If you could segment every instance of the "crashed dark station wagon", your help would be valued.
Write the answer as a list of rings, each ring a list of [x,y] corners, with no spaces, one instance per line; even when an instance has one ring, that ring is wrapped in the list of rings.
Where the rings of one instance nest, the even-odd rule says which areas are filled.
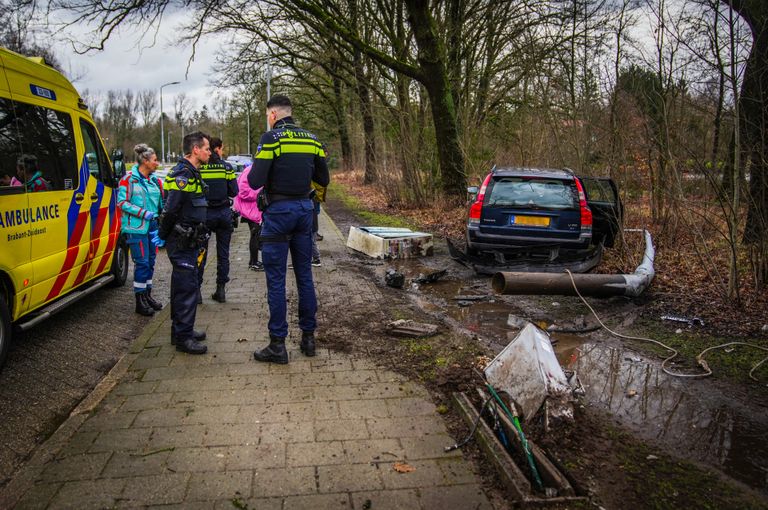
[[[468,187],[469,206],[466,230],[466,258],[476,266],[510,265],[519,270],[560,271],[566,268],[576,272],[585,272],[596,266],[601,260],[603,248],[613,246],[621,224],[623,211],[616,183],[610,179],[577,176],[569,169],[511,168],[493,168],[480,187]]]

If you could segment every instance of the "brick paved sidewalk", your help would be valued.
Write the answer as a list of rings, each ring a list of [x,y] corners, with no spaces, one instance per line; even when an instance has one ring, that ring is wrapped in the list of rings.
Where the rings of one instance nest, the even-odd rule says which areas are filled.
[[[458,452],[443,454],[443,447],[454,442],[423,387],[362,359],[319,348],[317,358],[305,358],[298,350],[295,311],[296,289],[289,277],[289,298],[292,303],[290,365],[278,366],[254,362],[252,352],[266,344],[267,308],[263,273],[247,271],[247,228],[239,228],[233,237],[232,282],[228,285],[226,305],[210,301],[215,278],[215,257],[210,257],[204,289],[205,303],[198,308],[197,328],[207,331],[209,354],[195,357],[177,352],[171,345],[168,306],[155,318],[104,382],[72,415],[0,495],[0,507],[8,507],[20,498],[17,508],[104,508],[145,506],[161,508],[345,509],[440,509],[491,508],[470,465]],[[346,250],[341,233],[324,213],[321,219],[323,267],[314,269],[321,307],[348,309],[366,299],[382,299],[374,283],[347,276],[334,263]],[[395,461],[405,461],[416,470],[400,474],[393,469]]]

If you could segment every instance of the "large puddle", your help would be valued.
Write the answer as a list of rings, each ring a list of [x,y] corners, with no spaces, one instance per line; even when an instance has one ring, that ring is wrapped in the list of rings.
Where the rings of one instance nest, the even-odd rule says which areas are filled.
[[[554,333],[552,337],[558,358],[565,368],[576,370],[585,388],[588,402],[613,414],[627,427],[643,438],[657,441],[672,452],[719,468],[731,476],[761,491],[768,491],[768,412],[755,413],[754,408],[723,392],[709,381],[679,379],[662,373],[659,362],[648,359],[630,350],[589,342],[584,336]],[[497,351],[513,339],[518,331],[506,325],[510,313],[521,314],[514,306],[491,295],[489,280],[473,280],[466,281],[446,280],[411,288],[415,293],[418,304],[426,311],[450,317],[457,325],[482,337]],[[410,279],[434,270],[413,261],[384,266],[377,272],[383,277],[386,267],[396,267]]]

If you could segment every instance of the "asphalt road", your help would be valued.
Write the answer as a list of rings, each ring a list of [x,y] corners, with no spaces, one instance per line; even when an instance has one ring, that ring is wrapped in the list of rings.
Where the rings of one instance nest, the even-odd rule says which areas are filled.
[[[132,288],[133,266],[131,262],[128,280],[124,287],[100,289],[29,331],[15,337],[5,365],[0,373],[0,487],[5,485],[18,467],[31,454],[35,447],[51,435],[72,410],[94,387],[122,356],[150,318],[140,316],[134,312],[135,303]],[[164,303],[168,302],[170,274],[170,264],[163,250],[158,255],[155,272],[153,296]]]

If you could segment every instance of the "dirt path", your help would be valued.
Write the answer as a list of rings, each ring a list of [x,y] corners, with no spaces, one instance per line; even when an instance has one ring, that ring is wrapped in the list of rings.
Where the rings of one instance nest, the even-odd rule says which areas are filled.
[[[765,388],[732,384],[714,379],[701,381],[676,379],[661,373],[655,356],[630,349],[600,330],[587,335],[553,335],[561,364],[577,370],[588,391],[577,411],[576,426],[539,439],[604,508],[671,507],[768,508],[768,406]],[[578,298],[543,296],[491,296],[489,281],[449,259],[444,241],[437,241],[434,256],[415,261],[376,261],[352,254],[345,263],[356,268],[361,278],[374,278],[391,304],[386,310],[357,310],[365,315],[365,328],[357,312],[347,321],[335,316],[329,337],[336,338],[334,348],[364,352],[397,370],[420,379],[432,390],[437,404],[449,407],[449,393],[459,390],[473,393],[478,381],[472,369],[485,358],[494,356],[518,332],[505,324],[510,314],[547,326],[581,327],[592,319]],[[386,322],[403,317],[440,325],[441,334],[430,339],[394,340],[386,345],[370,341],[365,329],[382,330]],[[591,302],[599,314],[624,330],[644,328],[644,304],[616,298]],[[384,286],[383,275],[389,267],[404,273],[407,279],[435,270],[447,269],[447,273],[437,284],[412,286],[400,291]],[[346,236],[350,225],[364,224],[340,202],[331,198],[325,209]],[[463,425],[450,411],[449,418],[456,436],[467,434]],[[484,468],[483,456],[472,446],[465,450]],[[457,295],[485,296],[480,300],[458,304]],[[488,485],[498,484],[490,470],[485,469]]]

